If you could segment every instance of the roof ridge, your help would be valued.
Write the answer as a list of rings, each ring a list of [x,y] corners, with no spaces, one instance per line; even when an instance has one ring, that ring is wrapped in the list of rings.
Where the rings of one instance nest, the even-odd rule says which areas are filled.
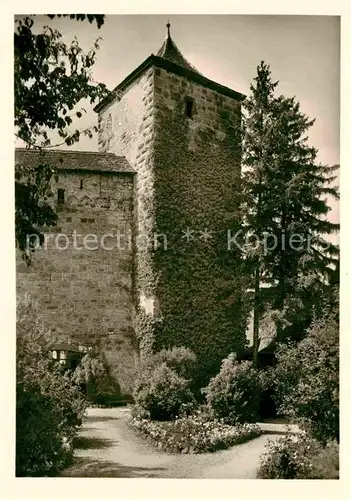
[[[23,148],[15,148],[14,154],[16,163],[22,161],[34,166],[42,162],[48,162],[60,169],[67,170],[75,170],[122,173],[135,173],[135,169],[130,164],[125,156],[118,156],[112,152],[86,151],[54,150],[46,151],[46,155],[41,156],[39,150]]]
[[[109,155],[114,156],[117,158],[125,158],[126,160],[126,157],[121,155],[116,155],[116,153],[110,152],[91,151],[73,150],[67,150],[53,149],[51,150],[45,150],[45,153],[61,153],[72,154],[76,153],[81,154],[88,154]],[[20,147],[15,147],[15,151],[22,151],[30,153],[40,153],[40,151],[35,149],[31,149]]]

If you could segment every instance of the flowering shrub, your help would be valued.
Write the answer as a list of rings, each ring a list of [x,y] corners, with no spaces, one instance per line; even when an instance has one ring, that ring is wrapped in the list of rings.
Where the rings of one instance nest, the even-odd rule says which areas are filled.
[[[247,424],[232,426],[225,424],[218,420],[209,420],[207,415],[199,410],[191,415],[181,417],[169,422],[164,422],[154,421],[136,416],[132,417],[130,424],[140,435],[147,438],[160,449],[174,453],[197,453],[212,452],[238,444],[253,438],[261,434],[260,428],[253,424]]]
[[[168,367],[176,371],[180,375],[186,378],[191,379],[194,373],[196,366],[196,356],[190,349],[183,347],[174,347],[170,349],[164,349],[154,354],[154,360],[155,364],[159,364],[166,363]]]
[[[274,443],[271,442],[268,447],[268,451],[261,457],[261,464],[258,473],[258,478],[265,479],[337,479],[339,476],[339,445],[335,442],[329,442],[325,447],[317,441],[304,435],[300,436],[287,436]]]
[[[87,353],[81,360],[72,375],[72,381],[79,386],[85,389],[85,393],[86,397],[89,401],[94,403],[106,401],[110,398],[116,397],[120,392],[118,385],[114,379],[109,374],[107,363],[101,354]]]
[[[331,439],[339,439],[339,327],[337,318],[330,316],[314,322],[306,338],[295,346],[281,346],[277,354],[278,363],[273,372],[273,380],[275,395],[279,408],[279,412],[291,418],[311,433],[312,437],[324,443]]]
[[[219,373],[209,381],[209,385],[202,391],[205,393],[207,402],[213,412],[215,417],[223,419],[226,423],[231,424],[248,422],[252,422],[256,420],[258,415],[261,392],[261,387],[260,378],[258,372],[252,368],[252,364],[248,361],[238,362],[233,354],[222,360],[222,365]]]
[[[190,389],[191,379],[185,378],[191,366],[196,360],[195,356],[190,350],[183,348],[174,348],[171,350],[163,350],[142,360],[136,380],[133,394],[135,402],[138,406],[142,408],[146,415],[153,420],[169,420],[175,418],[186,405],[194,402],[194,397]]]
[[[63,373],[59,365],[49,360],[48,339],[37,319],[37,312],[35,306],[29,302],[21,301],[17,308],[18,318],[17,322],[16,397],[16,476],[38,476],[49,475],[68,464],[72,456],[72,449],[71,444],[84,413],[86,404],[80,392],[67,375]]]
[[[144,373],[143,376],[138,378],[135,385],[134,396],[136,403],[149,412],[149,415],[152,420],[167,420],[175,418],[179,414],[182,403],[188,403],[193,400],[193,396],[189,388],[189,381],[179,375],[173,370],[166,365],[166,363],[162,363],[153,370],[149,372]]]

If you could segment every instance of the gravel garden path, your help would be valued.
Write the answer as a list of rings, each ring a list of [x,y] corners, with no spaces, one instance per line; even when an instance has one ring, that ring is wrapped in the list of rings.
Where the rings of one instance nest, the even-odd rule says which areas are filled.
[[[272,428],[269,434],[264,434],[259,437],[240,445],[219,452],[189,455],[185,454],[179,455],[166,453],[156,449],[142,438],[138,436],[128,427],[127,422],[130,411],[126,408],[112,408],[108,409],[90,408],[79,435],[75,452],[76,459],[75,464],[61,473],[61,477],[109,477],[132,478],[190,478],[255,479],[258,467],[260,456],[269,440],[275,440],[280,437]]]

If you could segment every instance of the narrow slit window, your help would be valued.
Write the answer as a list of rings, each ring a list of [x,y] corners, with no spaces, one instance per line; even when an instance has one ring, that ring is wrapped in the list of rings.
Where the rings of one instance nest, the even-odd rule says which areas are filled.
[[[194,99],[187,97],[185,101],[185,113],[188,118],[192,118],[193,117],[194,109]]]
[[[83,189],[83,179],[80,179],[80,189]]]
[[[58,204],[64,204],[65,200],[65,190],[63,189],[58,189],[57,198]]]

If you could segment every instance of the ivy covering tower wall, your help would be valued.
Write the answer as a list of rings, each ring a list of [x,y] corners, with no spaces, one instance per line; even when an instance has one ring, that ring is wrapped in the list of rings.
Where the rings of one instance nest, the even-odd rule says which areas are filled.
[[[218,370],[222,359],[233,351],[240,352],[246,344],[244,307],[241,301],[241,277],[236,248],[228,249],[227,230],[236,231],[239,221],[240,169],[240,102],[159,68],[155,68],[155,115],[153,165],[154,173],[154,200],[150,216],[155,218],[155,226],[160,244],[157,250],[153,250],[153,264],[155,299],[157,307],[154,312],[159,321],[155,334],[155,349],[185,344],[195,352],[199,361],[198,383],[206,383],[209,377]],[[167,236],[167,249],[163,248],[163,234]],[[187,108],[189,102],[193,103],[190,114]]]
[[[155,64],[123,89],[118,99],[102,111],[100,120],[102,127],[100,146],[120,155],[124,154],[136,172],[134,189],[135,245],[134,274],[134,302],[136,307],[135,328],[141,354],[166,347],[184,345],[195,351],[199,360],[199,384],[205,383],[219,368],[221,360],[233,351],[240,352],[246,344],[244,305],[241,301],[242,277],[235,246],[228,250],[228,229],[234,234],[239,224],[241,103],[239,99],[211,89]]]

